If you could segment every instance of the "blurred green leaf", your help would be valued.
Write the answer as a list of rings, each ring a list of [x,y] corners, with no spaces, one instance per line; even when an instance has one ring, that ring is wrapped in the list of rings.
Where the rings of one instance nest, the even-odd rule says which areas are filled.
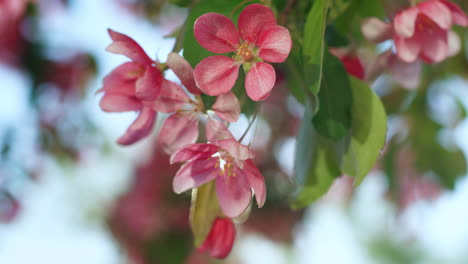
[[[351,142],[343,160],[343,172],[356,178],[356,183],[360,183],[371,169],[374,165],[385,143],[387,127],[387,120],[385,110],[379,98],[370,88],[367,84],[355,78],[351,78],[351,85],[353,97],[352,110]]]

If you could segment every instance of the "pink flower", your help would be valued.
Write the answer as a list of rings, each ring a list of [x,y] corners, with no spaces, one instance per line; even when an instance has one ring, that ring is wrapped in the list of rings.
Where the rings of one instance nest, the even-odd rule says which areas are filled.
[[[213,53],[223,53],[232,52],[236,54],[231,58],[219,55],[209,57],[204,59],[195,67],[194,76],[197,84],[204,93],[213,96],[223,94],[231,90],[237,80],[240,64],[244,67],[247,73],[245,85],[248,96],[253,100],[257,101],[267,99],[275,83],[276,76],[273,66],[263,61],[279,63],[285,61],[291,49],[292,43],[289,31],[285,28],[276,24],[276,20],[272,12],[268,7],[258,4],[253,4],[246,7],[241,13],[238,20],[238,31],[230,19],[218,13],[208,13],[203,15],[196,20],[194,26],[194,33],[197,40],[204,48]]]
[[[464,12],[456,5],[446,0],[432,0],[419,3],[415,6],[399,12],[395,17],[392,26],[386,23],[373,18],[366,21],[363,25],[362,29],[363,33],[369,40],[379,42],[391,38],[394,40],[397,55],[403,61],[409,63],[414,62],[418,58],[428,63],[433,63],[442,61],[452,54],[451,50],[460,44],[449,40],[449,33],[453,24],[457,24],[463,26],[468,26],[468,18]]]
[[[104,78],[103,88],[97,92],[105,92],[99,104],[104,111],[112,112],[139,111],[139,115],[136,120],[132,123],[124,135],[118,139],[118,143],[124,145],[129,145],[147,136],[151,131],[155,120],[156,114],[152,103],[159,95],[161,87],[168,84],[162,76],[161,72],[138,44],[132,39],[125,35],[116,32],[109,29],[109,33],[113,41],[106,50],[113,53],[122,54],[130,58],[133,62],[128,62],[119,66]]]
[[[182,147],[196,142],[199,134],[199,125],[200,115],[206,111],[200,96],[201,92],[196,86],[193,76],[193,70],[190,65],[183,57],[176,53],[170,53],[167,62],[168,67],[174,71],[182,83],[193,96],[191,97],[185,93],[181,87],[172,83],[163,87],[160,97],[155,101],[154,106],[159,112],[172,113],[164,122],[159,133],[158,141],[167,153],[171,154]],[[233,93],[229,92],[218,96],[215,103],[211,108],[218,116],[227,121],[232,122],[236,122],[240,114],[240,104],[236,96]]]
[[[201,253],[208,252],[211,256],[215,258],[222,259],[228,256],[231,250],[236,236],[236,232],[234,224],[232,220],[228,218],[221,218],[219,217],[214,220],[211,230],[204,242],[197,250]]]
[[[231,218],[241,215],[247,208],[251,201],[253,190],[259,207],[262,207],[266,198],[266,189],[263,177],[253,162],[254,154],[247,146],[241,144],[233,138],[225,126],[219,122],[210,119],[207,123],[207,139],[212,143],[205,143],[191,144],[174,153],[171,157],[171,163],[182,162],[186,162],[177,172],[173,182],[173,188],[176,193],[181,193],[192,188],[196,188],[212,180],[216,180],[216,191],[221,208],[224,214]]]
[[[329,50],[331,54],[332,54],[340,59],[347,72],[351,75],[359,79],[364,80],[365,78],[365,71],[360,59],[357,55],[352,54],[352,53],[345,49],[335,48],[330,48]]]

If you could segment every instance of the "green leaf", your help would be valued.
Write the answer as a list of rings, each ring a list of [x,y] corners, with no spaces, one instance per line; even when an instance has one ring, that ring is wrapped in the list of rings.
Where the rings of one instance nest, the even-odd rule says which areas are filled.
[[[343,172],[356,178],[356,183],[360,183],[373,167],[385,143],[387,127],[387,122],[385,110],[379,98],[370,88],[367,84],[355,78],[351,78],[351,84],[353,96],[352,111],[352,116],[351,139],[349,147],[343,159]]]
[[[305,114],[301,124],[297,138],[295,158],[295,170],[296,190],[290,206],[295,209],[303,208],[313,202],[327,192],[334,179],[340,175],[340,170],[339,166],[344,147],[344,141],[338,143],[330,141],[320,136],[315,130],[311,121],[314,110],[314,108],[308,100],[306,104]]]
[[[351,126],[351,107],[353,98],[350,84],[348,74],[344,68],[340,60],[326,51],[323,66],[323,73],[320,91],[318,95],[319,103],[319,111],[313,118],[313,123],[317,132],[323,136],[333,140],[339,140],[345,136]]]
[[[215,219],[220,213],[220,208],[215,189],[215,181],[212,181],[192,191],[192,202],[190,212],[190,222],[193,234],[194,234],[194,242],[196,247],[199,247],[204,241],[209,233],[211,229],[212,224]]]
[[[304,65],[305,81],[311,85],[307,88],[315,95],[319,92],[321,86],[323,58],[325,45],[324,44],[324,37],[326,24],[328,4],[328,0],[316,0],[309,12],[304,29],[303,53],[304,59]]]

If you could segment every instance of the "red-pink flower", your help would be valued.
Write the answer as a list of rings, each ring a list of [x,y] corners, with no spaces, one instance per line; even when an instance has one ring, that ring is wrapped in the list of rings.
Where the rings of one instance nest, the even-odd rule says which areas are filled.
[[[370,40],[379,42],[393,37],[397,54],[402,61],[410,63],[415,61],[419,58],[424,61],[430,63],[440,62],[448,57],[451,53],[451,44],[456,46],[460,43],[451,42],[449,38],[449,33],[453,24],[457,24],[463,26],[468,26],[468,18],[464,12],[456,5],[446,0],[432,0],[422,2],[413,7],[404,10],[398,13],[395,17],[392,25],[386,23],[373,18],[366,21],[363,25],[363,34]]]
[[[232,220],[228,218],[223,218],[217,217],[214,221],[211,229],[207,237],[201,246],[197,250],[201,253],[208,253],[215,258],[222,259],[228,256],[231,250],[236,236],[236,232],[234,224]]]
[[[241,215],[247,208],[251,201],[253,190],[259,207],[263,206],[266,198],[266,189],[264,179],[260,172],[252,161],[254,154],[248,147],[239,143],[220,122],[210,119],[207,123],[207,138],[210,143],[205,143],[191,144],[179,150],[171,156],[171,163],[182,162],[186,162],[177,172],[173,182],[173,188],[176,193],[181,193],[192,188],[196,188],[212,180],[216,180],[216,191],[221,208],[224,214],[231,218]]]
[[[164,122],[159,133],[158,142],[162,145],[166,152],[171,154],[182,147],[196,142],[199,134],[199,123],[200,115],[205,113],[205,107],[200,96],[201,92],[196,86],[193,76],[193,70],[190,65],[183,57],[176,53],[172,53],[168,55],[167,66],[174,71],[174,72],[192,96],[187,95],[180,86],[172,83],[163,87],[160,97],[154,103],[154,108],[160,112],[173,113]],[[240,113],[240,104],[236,96],[233,93],[229,92],[218,96],[212,109],[218,116],[227,121],[232,122],[236,122]]]
[[[332,54],[340,59],[347,72],[351,75],[359,79],[364,80],[365,78],[365,71],[360,59],[357,55],[353,54],[347,50],[346,49],[334,48],[330,48],[329,50],[331,54]]]
[[[225,53],[232,52],[236,54],[231,58],[220,55],[212,56],[204,59],[195,67],[194,76],[197,84],[204,93],[213,96],[219,95],[230,91],[234,85],[238,76],[239,68],[242,64],[247,73],[245,85],[248,96],[253,100],[257,101],[267,99],[275,83],[276,76],[273,66],[263,61],[279,63],[285,61],[289,54],[292,44],[289,32],[286,28],[277,25],[274,15],[268,7],[258,4],[253,4],[246,7],[241,13],[238,20],[238,31],[229,17],[216,13],[208,13],[203,15],[196,20],[194,26],[194,33],[197,40],[204,48],[213,53]]]
[[[136,120],[132,123],[124,135],[118,139],[118,143],[125,145],[131,144],[147,136],[151,131],[157,114],[153,108],[153,102],[159,95],[161,87],[169,84],[163,78],[160,70],[156,67],[156,63],[149,58],[144,51],[134,40],[127,36],[108,29],[113,42],[105,49],[110,52],[124,55],[133,60],[119,66],[104,78],[103,88],[98,92],[105,92],[99,104],[104,111],[109,112],[139,111],[139,115]]]

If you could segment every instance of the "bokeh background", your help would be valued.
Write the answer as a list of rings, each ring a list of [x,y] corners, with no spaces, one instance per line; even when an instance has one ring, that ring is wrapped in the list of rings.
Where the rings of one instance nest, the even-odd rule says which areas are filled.
[[[168,158],[156,144],[154,135],[130,147],[119,147],[115,142],[136,116],[132,113],[103,113],[99,107],[100,94],[96,94],[105,75],[128,59],[105,52],[105,47],[111,42],[106,30],[110,28],[133,37],[152,58],[164,62],[174,43],[173,36],[187,15],[186,1],[130,0],[0,0],[0,264],[28,264],[85,263],[90,264],[141,263],[220,263],[197,253],[193,247],[188,221],[190,194],[177,195],[172,192],[171,181],[177,167],[168,165]],[[438,70],[449,69],[450,74],[441,74],[423,83],[425,92],[401,89],[387,76],[381,77],[373,86],[383,99],[390,114],[388,140],[394,143],[388,145],[379,164],[358,188],[353,189],[351,180],[345,176],[337,180],[326,196],[305,210],[291,211],[288,206],[288,199],[292,186],[294,139],[303,111],[301,105],[289,94],[281,71],[273,94],[262,106],[261,116],[249,138],[258,154],[256,162],[264,174],[268,187],[268,203],[263,209],[253,208],[249,219],[238,227],[238,236],[233,251],[225,263],[285,264],[289,263],[404,264],[468,264],[468,181],[463,171],[466,165],[464,157],[468,150],[468,124],[465,120],[468,94],[466,46],[462,53]],[[418,149],[405,147],[404,142],[412,136],[421,137],[430,164],[439,164],[442,168],[424,172],[415,169],[414,162]],[[414,110],[422,93],[424,100],[424,116],[432,126],[420,126],[420,131],[411,130],[404,113],[421,114]],[[244,115],[232,130],[240,136],[249,121]],[[449,177],[454,189],[447,190],[435,174]],[[446,159],[435,158],[441,149],[450,154]],[[467,38],[467,32],[459,30],[462,40]],[[158,126],[165,116],[159,115]],[[463,152],[451,151],[459,147]]]

